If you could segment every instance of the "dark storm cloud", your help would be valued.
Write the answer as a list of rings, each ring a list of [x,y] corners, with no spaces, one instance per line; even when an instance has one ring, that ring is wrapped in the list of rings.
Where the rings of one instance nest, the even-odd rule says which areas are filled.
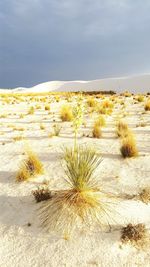
[[[150,55],[150,1],[130,0],[62,0],[6,0],[0,2],[0,87],[31,86],[40,82],[52,80],[93,79],[110,76],[116,76],[144,72],[150,72],[150,65],[149,61]]]

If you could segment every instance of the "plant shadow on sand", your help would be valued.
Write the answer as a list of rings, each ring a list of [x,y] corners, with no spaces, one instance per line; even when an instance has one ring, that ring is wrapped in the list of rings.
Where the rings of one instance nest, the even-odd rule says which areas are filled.
[[[44,238],[49,239],[50,243],[56,242],[63,238],[63,235],[56,233],[50,233],[45,231],[40,225],[40,221],[37,215],[37,211],[41,203],[35,203],[33,196],[10,196],[0,195],[0,212],[1,216],[0,217],[1,231],[3,231],[3,234],[7,234],[10,228],[11,230],[11,235],[20,235],[24,237],[30,236],[33,237],[44,239]],[[108,243],[112,243],[119,242],[121,225],[114,224],[111,228],[109,225],[105,226],[105,230],[101,229],[100,227],[90,231],[89,229],[79,230],[73,234],[73,238],[69,239],[73,241],[75,234],[79,238],[85,238],[86,235],[91,235],[97,239],[97,234],[101,240],[106,239]],[[13,228],[13,233],[12,231]]]
[[[11,230],[11,235],[15,235],[13,236],[19,235],[24,236],[22,237],[29,236],[39,238],[51,238],[51,242],[56,242],[59,238],[59,236],[50,234],[44,232],[40,226],[40,222],[39,221],[36,213],[37,211],[37,205],[34,201],[33,196],[23,196],[19,197],[13,196],[9,196],[1,195],[0,198],[0,223],[3,234],[7,234],[10,228]]]
[[[15,181],[14,178],[16,176],[16,172],[12,171],[14,172],[10,171],[0,171],[0,184],[3,183],[13,183]]]

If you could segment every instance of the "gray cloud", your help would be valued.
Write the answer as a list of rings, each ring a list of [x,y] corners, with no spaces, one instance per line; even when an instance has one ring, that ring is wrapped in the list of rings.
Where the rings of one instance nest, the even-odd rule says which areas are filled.
[[[0,2],[0,87],[31,86],[40,82],[51,80],[94,79],[102,77],[123,75],[144,72],[150,72],[150,65],[149,60],[150,54],[149,50],[150,42],[150,18],[149,14],[150,8],[150,1],[146,0],[145,1],[139,0],[134,1],[130,0],[36,0],[6,0]]]

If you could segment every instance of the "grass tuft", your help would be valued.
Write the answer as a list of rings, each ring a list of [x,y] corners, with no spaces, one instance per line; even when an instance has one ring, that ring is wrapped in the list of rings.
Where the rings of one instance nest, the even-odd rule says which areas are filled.
[[[124,227],[122,228],[121,233],[121,241],[124,243],[131,243],[133,245],[138,246],[142,247],[140,246],[146,245],[147,241],[148,241],[148,237],[147,232],[145,225],[141,223],[136,225],[132,225],[131,223]]]
[[[138,156],[138,152],[135,139],[133,135],[129,135],[129,136],[122,139],[122,145],[120,149],[121,153],[124,158],[130,157],[134,157]]]
[[[43,174],[44,172],[43,164],[41,162],[36,154],[30,150],[27,150],[26,155],[26,159],[22,161],[21,165],[16,177],[16,181],[25,181],[30,179],[31,178],[35,177],[36,175]]]
[[[61,112],[60,116],[62,121],[72,121],[73,117],[72,108],[68,105],[64,105],[63,107],[62,105]]]
[[[52,194],[50,190],[47,188],[39,188],[36,190],[32,191],[32,193],[37,203],[43,201],[47,200],[52,198]]]

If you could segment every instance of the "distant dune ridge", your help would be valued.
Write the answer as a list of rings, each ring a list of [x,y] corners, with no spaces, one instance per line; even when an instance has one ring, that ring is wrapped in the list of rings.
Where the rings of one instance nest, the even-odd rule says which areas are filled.
[[[143,74],[141,75],[137,75],[124,77],[116,78],[108,78],[95,80],[87,81],[52,81],[39,84],[30,88],[20,87],[13,89],[11,89],[11,92],[42,92],[49,92],[76,91],[104,91],[111,90],[117,92],[128,91],[140,93],[141,92],[150,92],[150,74]],[[4,89],[0,89],[0,92],[10,92],[10,90]]]

